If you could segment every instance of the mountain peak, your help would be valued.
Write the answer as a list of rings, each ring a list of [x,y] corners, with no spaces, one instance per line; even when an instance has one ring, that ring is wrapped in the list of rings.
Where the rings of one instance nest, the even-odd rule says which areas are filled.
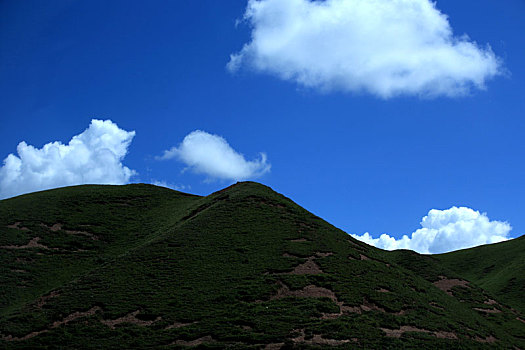
[[[220,193],[237,192],[241,191],[245,192],[256,191],[270,191],[275,192],[270,187],[257,182],[251,181],[239,181],[241,182],[236,182],[236,183],[215,192],[210,195],[212,195]]]
[[[58,343],[69,348],[80,348],[89,344],[95,348],[155,348],[205,345],[240,349],[326,347],[340,346],[374,348],[399,347],[451,347],[478,348],[490,342],[502,347],[524,347],[522,335],[524,317],[497,297],[457,274],[434,258],[413,253],[382,251],[357,241],[270,188],[255,182],[241,182],[205,197],[188,195],[151,186],[91,186],[67,188],[25,196],[16,201],[0,201],[0,242],[2,269],[0,275],[3,291],[0,296],[0,344],[7,348],[52,346]]]

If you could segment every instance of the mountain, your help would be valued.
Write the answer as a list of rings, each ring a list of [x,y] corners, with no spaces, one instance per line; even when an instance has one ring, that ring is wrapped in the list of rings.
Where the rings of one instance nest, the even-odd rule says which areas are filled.
[[[453,270],[466,279],[473,282],[480,287],[494,295],[500,301],[518,310],[525,315],[525,235],[512,240],[499,243],[471,248],[434,256],[443,265]]]
[[[424,256],[408,251],[386,252],[358,241],[269,188],[253,182],[242,182],[205,197],[191,195],[151,185],[137,184],[122,186],[77,186],[34,193],[0,201],[0,346],[7,348],[182,348],[190,347],[247,349],[326,348],[525,348],[525,317],[523,311],[503,297],[504,289],[482,289],[485,280],[474,278],[446,256]],[[497,266],[503,266],[505,258],[497,257]]]

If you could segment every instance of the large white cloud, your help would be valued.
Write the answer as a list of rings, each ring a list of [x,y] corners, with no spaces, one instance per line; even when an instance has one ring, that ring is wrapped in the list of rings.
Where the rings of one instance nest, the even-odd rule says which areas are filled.
[[[508,222],[490,221],[486,214],[466,207],[453,207],[446,210],[431,209],[421,222],[421,228],[412,233],[410,237],[405,234],[400,240],[383,233],[379,238],[373,238],[368,232],[360,236],[352,233],[353,237],[366,243],[387,250],[408,249],[427,254],[442,253],[455,250],[504,241],[508,239],[512,228]]]
[[[196,130],[187,135],[179,146],[166,151],[160,159],[168,159],[175,158],[183,162],[194,172],[207,175],[210,179],[214,178],[230,180],[244,180],[258,177],[270,171],[271,166],[267,161],[267,157],[265,153],[260,153],[260,158],[251,161],[247,161],[244,156],[233,149],[223,137]]]
[[[83,184],[125,184],[135,172],[121,163],[136,132],[123,130],[110,120],[105,121],[93,119],[87,129],[80,134],[73,137],[67,145],[57,141],[46,144],[40,149],[21,141],[17,147],[18,156],[10,153],[4,160],[4,164],[0,169],[0,198],[4,198],[35,191],[65,186]]]
[[[322,1],[300,0],[249,0],[244,18],[252,26],[251,41],[243,46],[241,51],[232,55],[227,67],[234,72],[243,66],[276,75],[283,79],[294,81],[300,85],[325,90],[338,90],[352,92],[365,91],[384,98],[400,95],[455,96],[468,93],[473,87],[484,89],[486,80],[502,73],[501,63],[489,46],[482,47],[464,35],[460,37],[454,35],[446,15],[440,12],[431,0],[326,0]]]

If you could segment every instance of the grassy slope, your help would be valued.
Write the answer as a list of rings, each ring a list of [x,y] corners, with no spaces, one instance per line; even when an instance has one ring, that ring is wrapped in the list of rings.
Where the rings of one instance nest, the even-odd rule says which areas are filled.
[[[518,238],[500,243],[472,248],[434,256],[441,264],[456,272],[464,278],[477,284],[477,285],[490,292],[501,301],[517,309],[522,313],[525,313],[525,235]]]
[[[349,340],[342,345],[380,348],[399,347],[447,347],[478,348],[488,345],[475,340],[497,337],[499,346],[517,345],[524,348],[525,330],[515,314],[499,304],[494,307],[502,311],[491,315],[472,308],[488,308],[483,302],[493,297],[474,285],[464,288],[455,287],[452,297],[431,284],[440,276],[457,277],[455,273],[418,254],[392,254],[362,244],[268,188],[254,183],[242,183],[206,197],[197,197],[147,185],[119,186],[84,186],[43,192],[0,202],[1,246],[26,244],[31,237],[40,236],[44,245],[60,250],[32,249],[2,249],[0,280],[5,291],[0,310],[0,334],[21,337],[43,329],[47,331],[24,341],[3,341],[7,347],[34,347],[61,344],[71,347],[145,347],[182,346],[178,342],[207,337],[210,347],[262,348],[265,344],[282,343],[286,346],[308,347],[308,341],[320,335],[325,339]],[[283,285],[297,295],[311,286],[335,293],[338,302],[361,310],[337,316],[340,307],[331,298],[291,296],[275,299]],[[461,340],[443,339],[422,332],[408,332],[398,339],[385,336],[381,328],[395,328],[413,326],[428,330],[453,333]],[[114,320],[137,311],[141,321],[155,321],[148,326],[124,323],[112,329],[100,321]],[[63,229],[88,231],[100,237],[98,241],[60,231],[50,232],[39,224],[63,223]],[[323,270],[321,274],[285,274],[309,258]],[[93,314],[56,327],[52,324],[92,308],[97,308]],[[52,291],[58,295],[39,304],[38,298]],[[19,221],[28,231],[5,227]],[[304,331],[306,342],[292,341]],[[331,318],[321,317],[327,314],[337,315]]]
[[[129,186],[80,186],[40,192],[0,201],[0,246],[27,244],[31,237],[40,237],[38,243],[56,249],[52,251],[44,249],[2,249],[0,257],[0,283],[5,292],[0,294],[0,315],[5,316],[22,305],[95,268],[99,267],[147,241],[166,225],[168,218],[176,218],[175,212],[199,197],[149,185],[131,185]],[[96,236],[96,240],[84,234],[68,234],[65,230],[87,232]],[[20,222],[19,227],[26,227],[28,231],[6,227],[16,222]],[[47,227],[61,223],[63,230],[54,232]]]

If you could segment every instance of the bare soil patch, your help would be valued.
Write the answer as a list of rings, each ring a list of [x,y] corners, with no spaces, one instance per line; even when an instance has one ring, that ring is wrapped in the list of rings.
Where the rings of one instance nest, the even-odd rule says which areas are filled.
[[[413,332],[430,333],[430,331],[425,329],[421,329],[416,327],[410,326],[403,326],[398,329],[394,329],[382,328],[381,329],[386,335],[388,337],[400,338],[403,333],[408,332]]]
[[[292,242],[305,242],[308,240],[304,238],[298,238],[300,239],[295,239],[289,240]]]
[[[336,346],[351,342],[347,339],[343,340],[340,340],[325,338],[322,335],[316,334],[310,339],[305,339],[305,333],[304,329],[300,329],[300,335],[291,339],[295,343],[300,343],[312,345],[325,345]]]
[[[324,272],[321,269],[314,260],[314,257],[309,257],[307,261],[306,262],[295,267],[293,271],[285,274],[293,274],[297,275],[310,274],[320,274]]]
[[[346,241],[355,247],[361,250],[364,248],[357,243],[349,239],[349,240]]]
[[[206,336],[193,340],[189,341],[181,340],[177,340],[172,343],[172,345],[194,346],[196,346],[200,345],[204,343],[212,343],[216,341],[210,336]]]
[[[385,313],[386,311],[382,308],[371,302],[370,302],[365,298],[362,305],[360,306],[363,311],[370,311],[374,310],[379,311]]]
[[[25,245],[17,246],[13,245],[5,246],[1,246],[0,248],[9,249],[22,249],[39,248],[49,250],[58,250],[55,248],[50,248],[46,246],[39,243],[37,242],[39,242],[41,238],[39,237],[34,237]]]
[[[448,294],[452,296],[451,289],[454,287],[459,286],[466,287],[469,285],[468,281],[457,279],[449,279],[443,276],[439,276],[441,279],[433,283],[435,286]]]
[[[41,225],[45,227],[46,227],[52,231],[55,232],[57,232],[61,230],[62,224],[56,223],[58,224],[55,224],[51,226],[50,227],[43,224]]]
[[[474,310],[485,313],[490,314],[497,313],[501,313],[501,310],[494,308],[490,309],[480,308],[473,308],[473,310]]]
[[[3,340],[10,341],[21,341],[29,339],[43,333],[48,332],[52,329],[56,328],[62,325],[66,324],[79,318],[84,317],[91,316],[101,309],[100,307],[96,306],[84,312],[76,312],[69,315],[62,319],[63,320],[53,322],[48,328],[40,331],[32,332],[22,337],[14,337],[11,335],[2,338]]]
[[[37,308],[42,308],[47,302],[47,301],[60,295],[61,294],[57,291],[53,291],[48,294],[41,297],[36,300],[35,304]]]
[[[169,329],[174,329],[183,327],[191,325],[197,323],[195,322],[184,323],[180,322],[174,322],[173,324],[169,325],[165,328],[166,330]]]
[[[304,231],[304,229],[311,230],[315,230],[317,227],[314,225],[309,223],[301,222],[296,222],[300,227],[300,232]]]
[[[272,207],[281,208],[281,209],[286,208],[286,206],[280,203],[277,203],[272,201],[264,200],[266,201],[261,201],[261,203],[265,204]]]
[[[326,257],[334,255],[334,253],[332,252],[317,252],[314,254],[318,257]]]
[[[380,288],[376,290],[377,292],[384,293],[390,293],[391,291],[387,289],[383,288]]]
[[[101,239],[97,236],[91,233],[85,231],[67,230],[66,230],[62,228],[63,224],[59,223],[54,224],[51,226],[46,225],[42,223],[40,225],[48,229],[53,232],[63,231],[64,232],[68,234],[75,235],[82,235],[90,238],[93,240],[98,240]]]
[[[485,338],[482,338],[478,336],[475,337],[474,340],[481,343],[493,343],[497,341],[497,339],[493,336],[492,335]]]
[[[434,334],[437,338],[446,339],[458,339],[457,335],[456,334],[452,332],[442,331],[435,331]]]
[[[282,348],[282,346],[286,343],[271,343],[266,345],[264,349],[265,350],[278,350]]]
[[[372,261],[377,262],[383,264],[387,267],[391,267],[391,265],[382,261],[372,258],[369,257],[363,254],[359,254],[359,259],[357,259],[350,255],[348,257],[349,260],[355,260],[368,261]]]
[[[310,285],[298,290],[291,290],[283,282],[279,281],[278,283],[280,287],[274,296],[270,297],[270,300],[280,299],[288,297],[309,298],[309,297],[318,298],[326,297],[330,299],[339,306],[339,312],[335,313],[323,313],[320,319],[335,319],[340,317],[345,314],[356,313],[360,314],[364,312],[377,311],[394,315],[404,315],[407,310],[401,310],[397,312],[392,312],[388,311],[365,298],[363,298],[362,304],[358,306],[349,306],[340,301],[332,290],[314,285]],[[293,272],[283,273],[284,274],[311,274],[324,273],[315,262],[313,256],[308,258],[308,261],[296,267]],[[392,292],[386,289],[382,288],[377,291],[385,293]],[[255,302],[263,302],[259,300]]]
[[[403,326],[398,329],[394,329],[382,328],[381,329],[386,335],[388,337],[400,338],[404,333],[409,332],[416,332],[429,334],[433,335],[437,338],[446,339],[458,339],[457,335],[453,332],[441,331],[432,331],[425,329],[415,327],[411,326]]]
[[[332,339],[328,338],[325,338],[321,335],[315,334],[312,338],[312,339],[307,340],[303,340],[302,343],[314,345],[324,345],[335,346],[344,344],[349,342],[351,341],[347,339],[341,340]]]
[[[149,320],[147,321],[138,319],[136,316],[138,315],[140,311],[136,309],[136,311],[130,313],[122,317],[118,318],[114,320],[101,320],[102,323],[115,330],[115,326],[125,323],[129,323],[141,326],[149,326],[154,323],[160,320],[161,318],[160,316],[158,317],[154,320]]]
[[[441,306],[435,302],[430,302],[429,305],[435,308],[442,310],[444,310],[444,307]]]
[[[40,334],[47,332],[49,330],[41,330],[43,331],[38,331],[32,332],[22,337],[14,337],[11,335],[7,335],[9,336],[2,337],[2,340],[9,341],[21,341],[29,339],[34,337]]]
[[[83,312],[76,312],[67,316],[62,320],[60,321],[56,321],[52,324],[51,328],[55,328],[61,325],[66,324],[81,317],[91,316],[95,314],[96,312],[101,310],[101,308],[97,306],[93,307],[87,311]]]
[[[321,317],[320,319],[336,319],[346,314],[356,313],[361,315],[362,311],[363,310],[359,307],[353,307],[345,305],[344,304],[343,302],[336,301],[336,304],[339,306],[340,310],[338,313],[324,313]]]
[[[326,288],[313,285],[309,285],[299,290],[290,290],[286,285],[281,282],[279,282],[280,287],[276,294],[269,299],[271,300],[280,299],[288,297],[309,298],[309,297],[318,298],[327,297],[336,303],[340,309],[338,313],[324,313],[321,317],[321,319],[335,319],[340,317],[345,314],[354,313],[362,314],[362,312],[375,311],[379,311],[387,314],[386,310],[369,301],[365,297],[363,300],[363,304],[359,306],[349,306],[338,300],[338,299],[334,292]],[[390,314],[401,315],[405,314],[405,310]]]
[[[271,300],[284,298],[287,297],[300,297],[305,298],[312,297],[316,298],[327,297],[337,302],[337,298],[334,292],[330,290],[325,288],[312,285],[307,286],[302,289],[293,291],[289,289],[286,285],[279,281],[281,288],[277,292],[277,294],[270,298]]]
[[[7,225],[7,228],[17,229],[23,231],[30,231],[29,228],[25,227],[21,227],[21,222],[16,222],[13,224]]]

